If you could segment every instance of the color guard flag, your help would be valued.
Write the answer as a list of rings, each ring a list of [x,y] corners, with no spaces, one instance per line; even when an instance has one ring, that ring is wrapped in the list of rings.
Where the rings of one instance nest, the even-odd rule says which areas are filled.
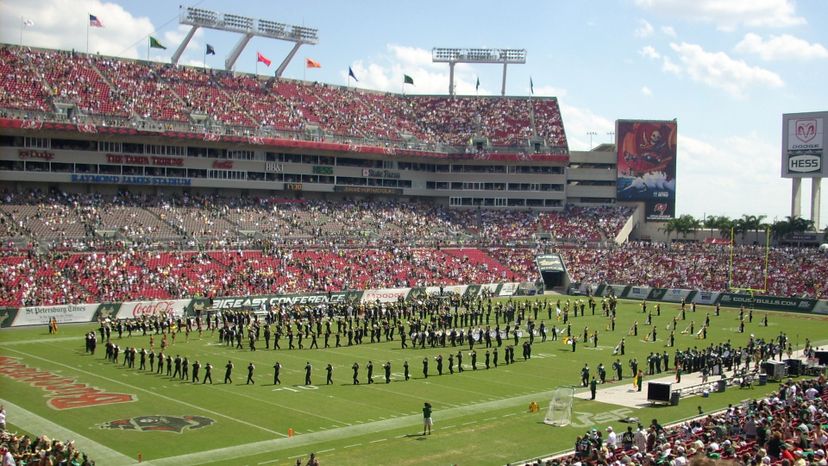
[[[257,62],[261,62],[265,64],[265,65],[269,67],[272,63],[270,59],[267,58],[259,52],[257,52]]]
[[[102,23],[95,15],[89,14],[89,25],[92,27],[103,28],[104,26]]]
[[[404,75],[403,85],[404,84],[409,84],[414,85],[414,82],[413,78],[408,75]]]
[[[353,71],[351,67],[349,67],[348,73],[349,77],[353,78],[357,83],[358,81],[358,80]]]
[[[321,68],[321,64],[318,62],[310,58],[306,58],[306,67],[309,68]]]
[[[206,50],[205,54],[208,55],[214,55],[216,54],[215,50],[213,46],[209,44],[206,44]]]

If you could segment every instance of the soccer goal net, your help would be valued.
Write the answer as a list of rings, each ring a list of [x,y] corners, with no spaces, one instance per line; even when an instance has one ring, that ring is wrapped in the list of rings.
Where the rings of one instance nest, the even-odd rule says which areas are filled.
[[[565,426],[571,423],[572,408],[575,391],[574,387],[557,387],[554,393],[543,423],[556,426]]]

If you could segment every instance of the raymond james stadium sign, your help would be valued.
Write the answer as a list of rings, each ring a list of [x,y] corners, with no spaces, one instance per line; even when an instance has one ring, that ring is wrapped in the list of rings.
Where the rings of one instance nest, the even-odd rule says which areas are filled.
[[[222,298],[214,299],[213,304],[213,308],[224,309],[251,308],[258,308],[266,304],[272,305],[287,304],[315,304],[338,303],[347,301],[351,298],[358,298],[361,293],[357,292],[337,292],[333,293],[284,295],[279,295],[248,297]]]

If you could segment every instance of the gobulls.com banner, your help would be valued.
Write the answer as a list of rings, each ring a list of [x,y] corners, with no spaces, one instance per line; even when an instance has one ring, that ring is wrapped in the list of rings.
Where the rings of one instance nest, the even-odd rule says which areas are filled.
[[[122,303],[115,318],[120,319],[131,319],[146,316],[180,317],[184,315],[184,311],[190,302],[189,298],[180,300],[144,301],[135,301]]]
[[[19,309],[11,325],[18,326],[48,324],[52,318],[56,319],[58,323],[80,323],[92,321],[99,304],[83,304],[79,305],[66,305],[44,306],[25,307]]]

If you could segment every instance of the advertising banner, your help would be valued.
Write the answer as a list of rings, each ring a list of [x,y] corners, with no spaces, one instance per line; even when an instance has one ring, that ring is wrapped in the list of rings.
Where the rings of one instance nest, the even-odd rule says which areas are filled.
[[[463,296],[465,292],[468,287],[467,285],[453,285],[441,287],[437,286],[432,286],[426,287],[426,292],[427,296],[431,297],[440,296],[442,291],[442,296],[453,296],[451,295]]]
[[[184,315],[184,310],[191,303],[189,299],[172,300],[148,301],[140,301],[126,302],[122,303],[116,315],[116,319],[133,319],[145,316],[162,316],[178,318]]]
[[[565,270],[561,256],[558,254],[546,254],[542,255],[538,255],[536,258],[536,263],[538,268],[540,272],[564,272]]]
[[[668,302],[674,302],[679,303],[683,301],[690,302],[693,290],[681,289],[653,289],[650,296],[650,299]],[[659,291],[661,291],[660,296],[656,297]]]
[[[651,287],[641,286],[630,286],[623,298],[643,300],[648,298],[651,291]]]
[[[724,293],[720,293],[718,302],[721,306],[736,307],[741,306],[772,310],[779,310],[801,312],[810,312],[817,304],[817,300],[768,296],[753,296],[745,294]]]
[[[698,291],[691,301],[697,304],[708,305],[715,304],[719,297],[720,293],[716,292],[702,291]]]
[[[503,283],[498,292],[498,296],[510,296],[514,295],[517,290],[519,283],[508,282],[510,283]]]
[[[606,296],[613,295],[619,298],[623,296],[628,286],[623,284],[606,284],[601,292],[601,296]]]
[[[281,295],[270,295],[239,297],[217,298],[213,300],[213,308],[223,309],[258,308],[265,304],[273,306],[277,306],[281,304],[319,304],[336,303],[359,300],[362,292],[354,291],[347,292],[312,293]]]
[[[646,220],[655,221],[670,219],[675,217],[677,135],[677,121],[618,120],[616,124],[617,146],[617,201],[641,201],[645,202]]]
[[[819,300],[816,304],[813,310],[814,313],[821,314],[828,314],[828,300]]]
[[[55,318],[58,323],[76,323],[91,322],[99,305],[97,304],[86,304],[74,305],[69,304],[65,305],[43,306],[24,307],[19,309],[11,325],[18,326],[48,324],[51,319]]]
[[[378,301],[381,303],[397,302],[399,298],[406,299],[411,288],[383,288],[385,289],[367,290],[363,292],[360,302],[365,303],[374,303]]]
[[[495,283],[491,284],[486,284],[480,285],[480,289],[479,294],[486,296],[496,296],[497,294],[498,288],[500,284]]]
[[[828,175],[828,169],[826,169],[823,151],[826,143],[825,139],[824,122],[828,116],[828,112],[820,112],[816,113],[783,114],[783,145],[782,176],[790,178],[797,177],[818,177]]]
[[[0,308],[0,328],[10,327],[15,319],[18,309],[16,308]]]

